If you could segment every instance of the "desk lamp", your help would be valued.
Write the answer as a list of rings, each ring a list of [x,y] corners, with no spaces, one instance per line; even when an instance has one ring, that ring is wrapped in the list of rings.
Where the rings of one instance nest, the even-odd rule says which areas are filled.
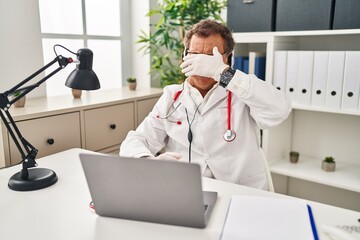
[[[95,90],[100,88],[100,84],[96,75],[92,69],[93,55],[92,50],[85,48],[79,49],[77,53],[75,53],[60,45],[56,44],[53,49],[56,55],[55,59],[6,92],[0,94],[0,116],[20,153],[22,158],[22,170],[11,177],[8,184],[9,188],[16,191],[28,191],[42,189],[57,183],[58,178],[55,172],[49,169],[43,168],[32,168],[38,166],[35,160],[38,150],[23,137],[10,114],[9,110],[11,105],[34,89],[39,86],[55,74],[66,67],[70,63],[76,62],[77,64],[76,69],[71,72],[66,81],[65,85],[70,88],[85,90]],[[22,86],[56,62],[58,62],[59,67],[43,78],[36,83],[26,86]],[[56,47],[61,47],[78,57],[76,61],[71,58],[67,58],[57,54],[56,51]],[[10,100],[8,97],[13,95],[17,92],[21,92],[19,95]]]

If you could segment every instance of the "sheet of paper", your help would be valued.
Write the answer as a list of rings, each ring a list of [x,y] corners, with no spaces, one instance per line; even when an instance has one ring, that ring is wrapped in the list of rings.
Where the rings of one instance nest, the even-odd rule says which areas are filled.
[[[222,234],[222,240],[239,239],[257,240],[263,239],[286,240],[290,239],[295,240],[301,240],[314,239],[313,231],[311,226],[308,208],[306,201],[302,200],[264,197],[250,196],[233,196],[229,208]]]

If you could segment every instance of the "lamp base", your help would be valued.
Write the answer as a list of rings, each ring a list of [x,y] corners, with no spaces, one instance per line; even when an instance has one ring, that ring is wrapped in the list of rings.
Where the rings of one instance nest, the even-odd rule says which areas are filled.
[[[29,191],[36,190],[48,187],[56,183],[58,179],[58,178],[55,172],[49,169],[41,168],[31,168],[33,169],[28,169],[29,175],[27,179],[25,179],[21,178],[21,172],[19,172],[13,175],[10,179],[8,185],[9,188],[16,191]]]

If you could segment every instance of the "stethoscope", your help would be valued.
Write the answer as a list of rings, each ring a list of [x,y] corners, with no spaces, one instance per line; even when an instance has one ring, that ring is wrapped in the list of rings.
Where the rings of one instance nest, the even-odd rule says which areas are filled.
[[[228,142],[232,142],[236,137],[236,134],[234,130],[232,130],[231,125],[231,110],[232,96],[232,92],[228,91],[227,111],[227,129],[224,134],[223,136],[224,140]],[[167,112],[165,116],[156,115],[157,118],[166,120],[177,124],[180,125],[183,123],[179,120],[175,121],[168,118],[180,107],[181,103],[180,103],[175,106],[175,103],[183,91],[184,89],[184,85],[183,88],[180,90],[174,95],[172,103]]]
[[[227,112],[227,129],[223,136],[224,140],[228,142],[232,142],[236,137],[236,134],[234,130],[232,130],[231,125],[231,108],[232,96],[232,92],[228,91],[228,95]]]

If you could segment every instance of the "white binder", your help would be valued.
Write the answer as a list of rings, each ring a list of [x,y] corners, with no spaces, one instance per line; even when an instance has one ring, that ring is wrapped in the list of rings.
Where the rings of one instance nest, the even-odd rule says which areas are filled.
[[[328,69],[329,52],[327,51],[315,51],[314,54],[314,62],[313,77],[312,92],[311,101],[311,105],[317,107],[324,107],[325,105],[326,93],[326,88]]]
[[[312,51],[300,51],[299,54],[299,58],[298,79],[298,98],[297,100],[299,104],[308,106],[310,105],[311,95],[311,91],[313,74],[313,70],[314,52]]]
[[[287,51],[275,51],[274,58],[274,68],[273,81],[273,85],[278,89],[283,92],[285,92],[286,73],[287,61]]]
[[[287,54],[287,59],[286,80],[286,91],[285,91],[290,97],[293,103],[297,103],[297,99],[298,81],[298,71],[299,55],[299,51],[288,51]]]
[[[345,58],[344,77],[341,109],[344,110],[357,111],[359,102],[360,80],[360,51],[347,51]]]
[[[327,83],[326,98],[326,107],[333,110],[340,110],[341,104],[342,87],[343,83],[343,77],[345,58],[345,51],[331,51],[329,52],[328,75]]]

